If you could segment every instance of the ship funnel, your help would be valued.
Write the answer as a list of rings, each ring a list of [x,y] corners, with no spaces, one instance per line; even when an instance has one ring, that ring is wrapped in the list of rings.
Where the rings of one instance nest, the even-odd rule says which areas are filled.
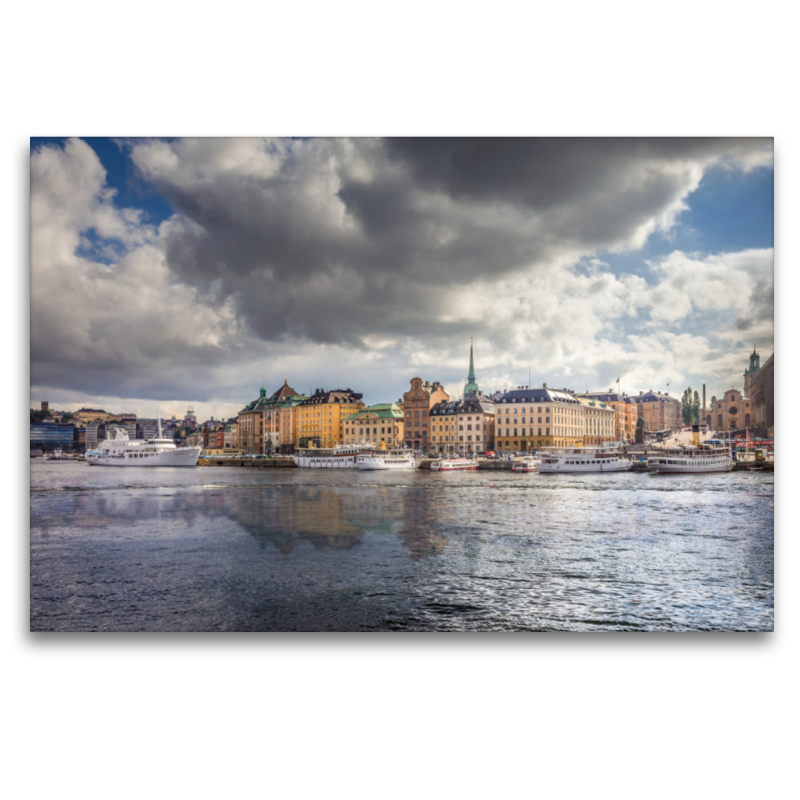
[[[695,446],[698,446],[700,442],[699,428],[700,428],[699,424],[693,424],[692,429],[692,441]]]

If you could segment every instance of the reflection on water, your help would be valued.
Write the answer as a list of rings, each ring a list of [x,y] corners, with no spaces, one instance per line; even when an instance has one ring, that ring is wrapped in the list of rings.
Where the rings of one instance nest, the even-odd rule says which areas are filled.
[[[215,469],[102,470],[79,464],[31,465],[31,628],[39,630],[771,630],[773,623],[773,476],[751,473],[708,477],[631,475],[554,476],[489,473],[434,475],[422,471],[401,475],[335,471]]]

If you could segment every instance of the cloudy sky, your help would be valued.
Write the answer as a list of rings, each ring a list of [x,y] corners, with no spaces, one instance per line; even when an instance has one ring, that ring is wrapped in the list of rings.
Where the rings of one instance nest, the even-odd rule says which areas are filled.
[[[478,384],[486,392],[531,383],[578,390],[611,388],[619,377],[624,391],[668,390],[675,395],[706,382],[708,395],[738,387],[754,342],[765,359],[773,351],[773,148],[771,139],[132,139],[32,139],[31,144],[31,403],[71,409],[89,405],[144,414],[181,414],[192,404],[201,418],[232,416],[264,386],[271,392],[286,380],[298,391],[351,387],[369,403],[398,400],[413,376],[441,381],[452,394],[462,390],[473,336]]]

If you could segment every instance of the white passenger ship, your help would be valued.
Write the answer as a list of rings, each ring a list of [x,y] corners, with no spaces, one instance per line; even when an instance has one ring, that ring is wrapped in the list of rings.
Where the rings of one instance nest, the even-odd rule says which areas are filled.
[[[450,457],[448,458],[441,458],[431,463],[430,470],[435,471],[475,470],[478,468],[478,459],[462,457]]]
[[[649,454],[646,463],[648,468],[656,473],[697,473],[726,472],[732,470],[733,463],[730,449],[724,446],[706,445],[684,445],[673,448],[661,448]]]
[[[370,453],[361,453],[356,458],[356,465],[358,469],[363,470],[415,469],[419,463],[414,457],[413,451],[406,448],[397,448],[386,450],[381,450]]]
[[[337,445],[332,448],[302,448],[292,457],[296,467],[303,468],[356,468],[356,459],[361,452],[361,448],[357,446]]]
[[[608,443],[603,445],[579,447],[552,447],[540,449],[541,461],[538,465],[538,472],[543,473],[619,472],[628,471],[632,468],[632,462],[619,451],[620,443]]]
[[[86,453],[85,460],[91,465],[127,467],[186,466],[196,466],[202,447],[177,447],[173,440],[163,437],[160,420],[159,421],[157,437],[145,440],[129,440],[126,430],[118,429],[114,438],[107,437],[97,448]]]

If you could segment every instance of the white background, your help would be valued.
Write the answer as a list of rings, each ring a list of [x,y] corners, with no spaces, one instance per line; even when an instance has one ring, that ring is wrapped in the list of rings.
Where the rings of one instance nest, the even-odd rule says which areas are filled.
[[[6,290],[3,320],[13,382],[4,499],[12,511],[3,532],[3,786],[12,798],[287,797],[785,797],[797,791],[791,765],[797,750],[797,526],[791,500],[797,476],[789,420],[796,372],[797,163],[795,26],[776,3],[568,3],[551,10],[532,4],[418,3],[194,4],[39,3],[4,14],[2,164]],[[32,135],[264,135],[388,134],[559,135],[775,135],[779,459],[776,517],[776,633],[733,635],[33,635],[28,632],[28,473],[24,416],[29,384],[28,138]]]

